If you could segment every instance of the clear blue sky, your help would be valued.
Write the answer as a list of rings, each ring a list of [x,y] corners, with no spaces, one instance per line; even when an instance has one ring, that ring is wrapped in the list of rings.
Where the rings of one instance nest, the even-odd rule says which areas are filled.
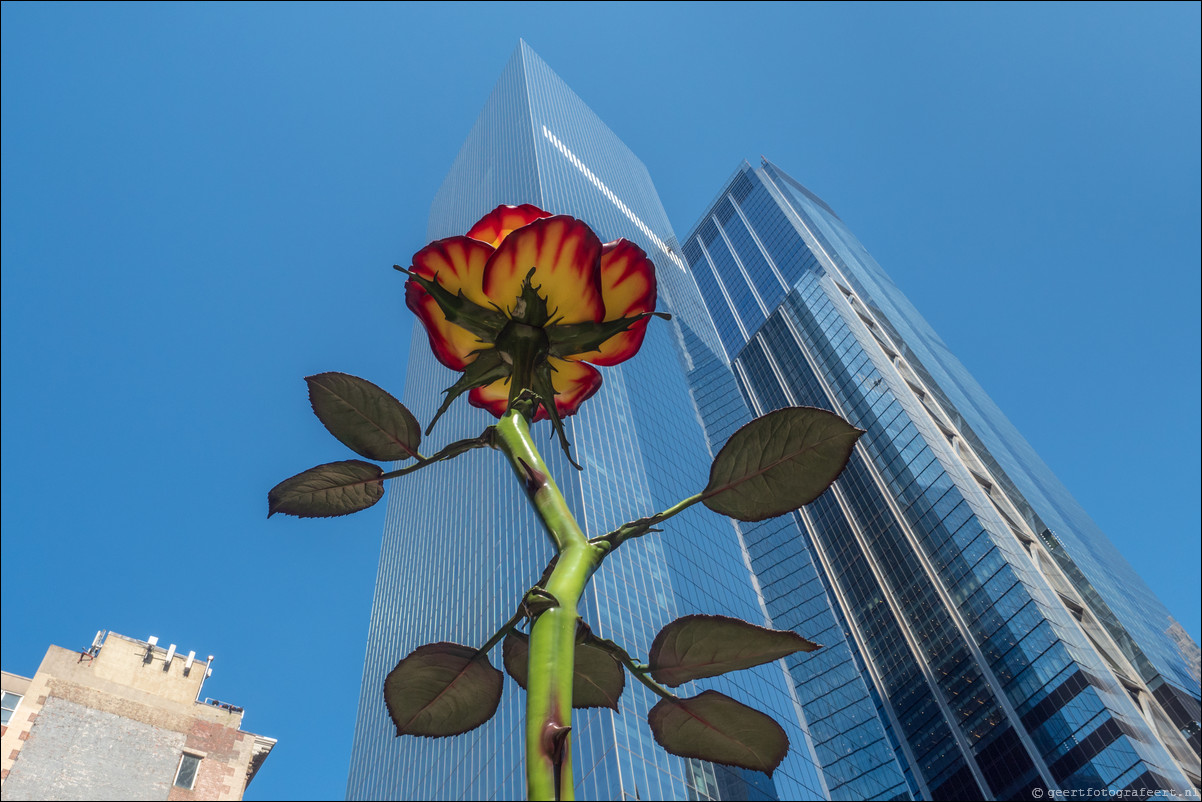
[[[309,413],[302,376],[333,369],[358,374],[400,394],[411,323],[393,265],[421,247],[430,200],[520,36],[528,42],[646,163],[681,237],[741,160],[765,155],[829,201],[1193,635],[1199,637],[1199,4],[747,4],[229,5],[69,5],[4,3],[2,17],[3,668],[31,675],[49,643],[81,648],[100,627],[218,656],[205,694],[247,707],[246,728],[281,740],[247,795],[250,799],[343,797],[384,506],[350,518],[316,522],[265,516],[267,488],[310,465],[350,456]]]

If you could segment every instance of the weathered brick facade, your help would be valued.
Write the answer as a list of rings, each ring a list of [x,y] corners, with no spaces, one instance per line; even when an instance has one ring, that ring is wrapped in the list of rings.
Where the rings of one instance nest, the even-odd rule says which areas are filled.
[[[242,710],[228,706],[218,707],[197,701],[208,667],[204,661],[194,661],[190,667],[180,654],[167,661],[167,652],[150,644],[110,633],[93,655],[51,646],[2,736],[0,751],[0,796],[3,800],[94,799],[164,800],[238,800],[275,741],[240,730]],[[200,759],[191,789],[173,785],[184,753]]]

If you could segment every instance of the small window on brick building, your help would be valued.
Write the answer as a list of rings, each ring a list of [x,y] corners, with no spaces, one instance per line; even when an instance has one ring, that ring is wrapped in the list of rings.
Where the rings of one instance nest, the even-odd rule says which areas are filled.
[[[184,753],[181,758],[173,786],[189,790],[193,788],[201,758],[195,754]]]
[[[2,710],[2,719],[0,722],[3,726],[7,726],[12,716],[23,697],[19,694],[14,693],[7,691],[3,691],[0,701],[0,710]]]

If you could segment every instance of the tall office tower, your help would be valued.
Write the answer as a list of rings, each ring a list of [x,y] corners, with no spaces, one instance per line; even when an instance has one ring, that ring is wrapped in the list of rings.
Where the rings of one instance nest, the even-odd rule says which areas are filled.
[[[923,799],[1029,798],[1040,789],[1186,789],[1199,786],[1199,708],[1198,647],[1169,616],[1165,608],[829,207],[766,160],[760,169],[742,164],[684,242],[683,251],[720,338],[719,348],[695,339],[687,342],[694,363],[689,378],[711,442],[720,442],[751,416],[796,403],[832,409],[865,430],[847,469],[832,489],[797,514],[740,527],[773,625],[797,630],[826,644],[825,650],[787,660],[830,796],[843,799],[889,798],[906,792]]]
[[[396,738],[381,695],[385,677],[398,661],[420,644],[445,640],[480,646],[509,618],[526,591],[536,582],[553,551],[499,452],[478,450],[392,483],[383,539],[348,786],[348,799],[517,799],[525,796],[523,745],[524,695],[509,678],[497,716],[473,732],[449,739]],[[428,233],[431,240],[465,233],[477,219],[500,204],[530,204],[585,220],[604,241],[625,237],[639,244],[657,265],[661,308],[675,308],[674,295],[693,294],[687,306],[696,313],[700,303],[649,175],[641,162],[523,42],[511,58],[432,204]],[[568,465],[554,440],[546,439],[545,456],[581,525],[591,535],[602,534],[625,522],[664,509],[704,487],[712,457],[690,398],[681,354],[682,323],[654,320],[638,357],[603,372],[604,385],[567,424],[582,473]],[[773,777],[671,757],[655,744],[644,717],[655,699],[642,685],[628,682],[619,712],[592,710],[573,713],[573,759],[578,797],[588,799],[805,799],[825,796],[784,667],[777,663],[705,683],[780,719],[794,747]],[[593,577],[581,613],[597,632],[644,656],[657,630],[680,614],[717,612],[763,623],[765,617],[732,522],[695,507],[664,525],[667,531],[623,544]],[[421,326],[415,325],[404,399],[420,420],[429,421],[454,375],[434,360]],[[477,435],[495,419],[460,399],[437,425],[430,446]],[[550,426],[535,425],[536,437],[548,438]]]

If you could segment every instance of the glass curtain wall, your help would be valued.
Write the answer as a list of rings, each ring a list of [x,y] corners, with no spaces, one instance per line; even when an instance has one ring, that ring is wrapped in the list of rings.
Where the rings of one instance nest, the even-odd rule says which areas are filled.
[[[624,236],[640,245],[657,265],[661,308],[685,310],[671,323],[653,321],[638,357],[603,372],[604,386],[567,425],[582,472],[574,471],[552,440],[543,452],[582,527],[592,536],[667,507],[705,486],[712,456],[686,381],[685,338],[706,354],[721,351],[645,166],[523,42],[510,60],[431,206],[429,240],[460,234],[496,205],[528,203],[583,219],[606,241]],[[413,475],[390,492],[347,792],[350,799],[523,799],[523,693],[508,676],[499,712],[488,724],[451,739],[396,738],[382,700],[383,679],[395,663],[421,644],[443,640],[480,645],[509,617],[525,591],[538,580],[552,550],[499,453],[476,451]],[[628,683],[619,712],[596,710],[574,712],[573,757],[578,799],[807,799],[827,796],[784,666],[778,663],[680,689],[686,695],[712,687],[773,715],[784,725],[793,749],[773,777],[668,756],[655,744],[644,717],[656,699],[638,683]],[[658,628],[680,615],[715,612],[766,624],[766,611],[751,577],[740,534],[729,520],[697,507],[666,524],[665,532],[629,542],[604,564],[590,585],[581,613],[599,635],[617,640],[633,653],[645,655]],[[416,323],[403,401],[422,421],[429,420],[454,375],[437,363]],[[457,401],[436,427],[432,440],[439,443],[476,435],[494,420],[488,414]],[[453,508],[440,499],[470,497],[472,504]],[[548,423],[534,428],[549,435]]]
[[[698,360],[689,378],[711,441],[721,440],[745,419],[786,405],[803,404],[832,409],[867,431],[842,478],[823,497],[790,518],[740,527],[772,621],[827,643],[829,648],[788,662],[831,798],[882,798],[907,793],[928,799],[1027,798],[1038,789],[1184,789],[1196,783],[1198,684],[1169,629],[1169,614],[833,212],[816,196],[766,160],[760,169],[743,163],[685,241],[683,251],[728,359]],[[742,405],[731,403],[723,381],[737,386]]]

